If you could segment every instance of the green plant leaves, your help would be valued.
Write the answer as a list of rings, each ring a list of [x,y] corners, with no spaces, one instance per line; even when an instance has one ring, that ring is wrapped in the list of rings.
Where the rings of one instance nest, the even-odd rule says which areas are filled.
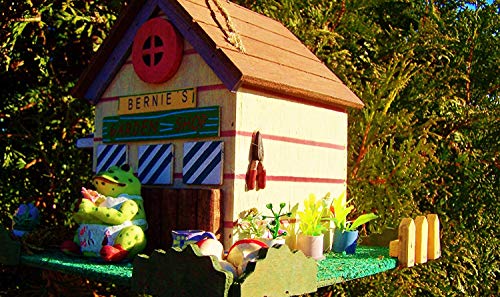
[[[297,213],[300,219],[299,228],[302,233],[306,235],[314,236],[321,235],[324,230],[327,229],[323,226],[322,221],[323,215],[323,210],[327,207],[322,198],[317,200],[314,194],[310,194],[308,198],[304,200],[304,210]]]
[[[354,220],[346,229],[346,231],[351,231],[355,230],[360,226],[368,222],[377,218],[378,218],[378,216],[372,213],[367,213],[369,214],[365,214],[361,215]]]

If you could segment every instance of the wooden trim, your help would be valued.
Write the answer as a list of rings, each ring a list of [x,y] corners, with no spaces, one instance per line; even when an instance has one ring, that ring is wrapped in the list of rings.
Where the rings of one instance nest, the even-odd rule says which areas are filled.
[[[365,105],[360,105],[349,102],[348,103],[340,99],[334,98],[333,97],[329,98],[322,94],[318,94],[311,92],[290,87],[283,87],[283,91],[267,83],[267,87],[265,82],[261,83],[247,79],[242,85],[242,88],[262,93],[294,102],[312,106],[336,111],[340,112],[347,113],[346,107],[362,108]]]

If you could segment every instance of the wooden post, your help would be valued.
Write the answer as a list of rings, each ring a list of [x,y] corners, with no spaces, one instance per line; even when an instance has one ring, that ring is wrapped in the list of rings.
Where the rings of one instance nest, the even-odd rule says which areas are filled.
[[[399,257],[400,250],[399,245],[399,240],[391,240],[389,244],[389,256],[392,257]]]
[[[427,257],[430,261],[438,258],[441,256],[440,235],[440,228],[439,219],[437,214],[427,214],[428,226],[428,236]]]
[[[398,234],[399,246],[400,250],[398,259],[400,266],[405,267],[410,267],[414,266],[415,260],[415,224],[412,218],[404,218],[401,222],[399,226]]]
[[[427,220],[425,216],[417,216],[415,219],[416,235],[415,258],[415,263],[419,264],[427,262],[427,256],[428,234],[428,224]]]

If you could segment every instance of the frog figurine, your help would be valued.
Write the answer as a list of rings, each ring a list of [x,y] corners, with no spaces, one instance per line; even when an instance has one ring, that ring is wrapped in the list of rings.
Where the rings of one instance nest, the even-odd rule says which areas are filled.
[[[139,180],[134,174],[132,168],[127,164],[120,166],[112,166],[107,170],[99,173],[94,177],[92,182],[97,191],[82,188],[83,197],[78,207],[78,211],[72,216],[79,225],[73,242],[64,242],[61,248],[66,252],[80,252],[85,256],[102,258],[105,262],[119,262],[126,259],[131,259],[146,247],[146,237],[144,232],[147,228],[146,216],[141,195],[141,184]]]

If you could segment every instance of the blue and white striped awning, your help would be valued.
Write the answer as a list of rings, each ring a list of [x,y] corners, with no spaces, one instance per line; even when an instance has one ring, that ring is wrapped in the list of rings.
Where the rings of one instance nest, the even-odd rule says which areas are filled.
[[[187,184],[222,185],[223,159],[223,151],[224,143],[221,141],[207,141],[205,142],[188,142],[184,143],[183,168],[183,182]]]
[[[174,145],[170,144],[158,144],[154,145],[142,145],[138,147],[138,177],[142,184],[150,184],[154,185],[163,184],[172,184],[173,182]]]
[[[120,166],[128,162],[128,152],[127,145],[121,144],[105,145],[107,144],[100,144],[97,148],[97,157],[96,172],[99,172],[107,170],[110,167],[115,165]]]

